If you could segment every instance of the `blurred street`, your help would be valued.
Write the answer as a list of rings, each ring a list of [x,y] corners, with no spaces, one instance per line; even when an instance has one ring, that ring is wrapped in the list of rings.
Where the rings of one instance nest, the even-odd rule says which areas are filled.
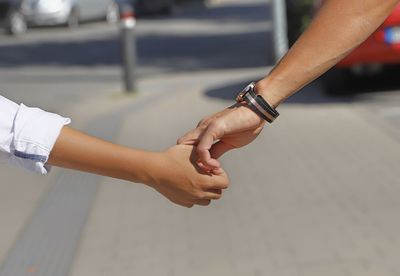
[[[0,166],[0,276],[102,276],[140,275],[153,276],[225,276],[242,275],[307,276],[319,275],[391,276],[400,275],[400,223],[398,219],[400,208],[400,88],[397,69],[392,69],[384,75],[356,81],[353,86],[361,87],[346,93],[328,94],[321,79],[308,86],[279,107],[281,117],[272,125],[267,127],[257,140],[247,147],[228,154],[221,159],[232,183],[222,199],[207,207],[186,209],[172,205],[152,190],[141,185],[54,168],[49,176],[42,177],[5,166]],[[195,126],[202,117],[229,106],[238,92],[248,83],[264,76],[274,63],[270,0],[214,0],[204,6],[195,4],[176,8],[172,17],[157,16],[139,19],[137,27],[139,89],[136,95],[122,94],[118,27],[96,22],[84,24],[81,28],[72,31],[59,27],[35,28],[22,37],[12,38],[0,35],[0,94],[13,100],[72,117],[72,126],[108,140],[128,146],[148,150],[161,151],[174,144],[179,136]]]

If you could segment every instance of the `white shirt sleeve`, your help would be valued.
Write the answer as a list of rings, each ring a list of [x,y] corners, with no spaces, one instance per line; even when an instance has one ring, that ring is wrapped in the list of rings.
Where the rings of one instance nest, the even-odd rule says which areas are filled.
[[[62,117],[56,114],[47,112],[37,108],[31,108],[24,105],[19,105],[5,98],[0,95],[0,161],[4,161],[25,169],[46,175],[50,168],[46,165],[51,151],[58,137],[63,126],[70,123],[70,119]]]

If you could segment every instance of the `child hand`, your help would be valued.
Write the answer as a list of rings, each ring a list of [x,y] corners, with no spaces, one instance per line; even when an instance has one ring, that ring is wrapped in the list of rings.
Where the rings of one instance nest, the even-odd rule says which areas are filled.
[[[226,189],[229,184],[229,180],[227,174],[221,169],[216,170],[208,173],[203,172],[196,164],[198,158],[193,146],[183,145],[178,145],[170,148],[166,151],[158,154],[153,163],[154,178],[154,182],[151,186],[171,201],[179,205],[191,208],[194,204],[206,206],[210,204],[211,200],[221,199],[222,193],[222,189]]]

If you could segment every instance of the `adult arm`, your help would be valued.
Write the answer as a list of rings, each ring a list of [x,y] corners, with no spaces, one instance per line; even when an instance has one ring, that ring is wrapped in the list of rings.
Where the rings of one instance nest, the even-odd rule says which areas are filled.
[[[286,99],[303,87],[324,73],[338,62],[371,35],[383,22],[400,0],[326,0],[311,24],[294,45],[268,75],[256,84],[256,91],[263,96],[270,105],[276,107]],[[205,169],[214,169],[221,166],[216,159],[229,150],[245,146],[256,138],[263,129],[264,121],[248,108],[240,103],[234,106],[207,117],[200,121],[197,127],[179,139],[178,144],[198,144],[197,149],[200,162]]]
[[[262,80],[258,82],[257,89],[270,104],[276,107],[287,98],[331,68],[369,37],[383,22],[391,12],[399,0],[326,0],[311,24],[273,70]]]

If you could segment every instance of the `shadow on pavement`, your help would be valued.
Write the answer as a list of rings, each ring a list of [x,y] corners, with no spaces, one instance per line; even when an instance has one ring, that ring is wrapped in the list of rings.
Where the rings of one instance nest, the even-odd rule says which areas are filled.
[[[325,93],[324,88],[320,81],[316,81],[302,89],[297,93],[284,102],[290,104],[317,104],[342,103],[353,101],[354,98],[350,95],[340,96],[330,96]],[[245,80],[229,85],[218,87],[213,88],[205,92],[205,95],[212,98],[216,98],[232,102],[240,91],[248,84],[252,81],[261,78],[260,77],[249,80]]]
[[[398,65],[393,65],[391,66],[386,66],[380,73],[376,74],[367,75],[361,76],[354,75],[349,72],[344,72],[341,70],[332,70],[325,76],[324,80],[326,81],[327,85],[332,85],[326,90],[331,94],[351,94],[372,93],[378,91],[392,91],[400,89],[400,82],[399,78],[400,66]]]

